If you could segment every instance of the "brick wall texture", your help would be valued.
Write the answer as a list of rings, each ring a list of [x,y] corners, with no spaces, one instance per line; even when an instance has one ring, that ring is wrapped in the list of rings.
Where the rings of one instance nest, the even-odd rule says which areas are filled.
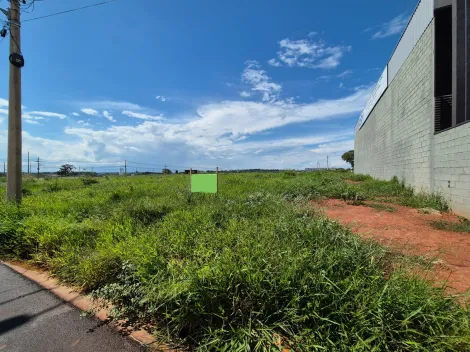
[[[355,172],[370,175],[376,178],[388,180],[396,176],[419,191],[438,192],[448,199],[454,212],[470,218],[470,123],[465,124],[434,135],[434,20],[423,35],[395,78],[355,137]]]

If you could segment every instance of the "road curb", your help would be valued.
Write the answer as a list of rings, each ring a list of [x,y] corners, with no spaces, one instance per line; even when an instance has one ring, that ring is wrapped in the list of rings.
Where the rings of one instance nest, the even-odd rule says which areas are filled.
[[[74,306],[80,310],[88,312],[94,308],[93,300],[70,287],[63,285],[56,279],[52,277],[46,272],[42,272],[32,269],[23,267],[19,265],[8,262],[0,261],[0,262],[14,271],[25,277],[51,292],[62,300]],[[171,349],[166,346],[158,344],[156,339],[151,334],[144,330],[137,330],[129,333],[128,337],[132,339],[151,350],[154,351],[170,352],[175,350]],[[96,318],[102,321],[106,321],[109,315],[109,311],[105,309],[101,309],[94,314]],[[120,328],[112,327],[119,332],[120,332]]]

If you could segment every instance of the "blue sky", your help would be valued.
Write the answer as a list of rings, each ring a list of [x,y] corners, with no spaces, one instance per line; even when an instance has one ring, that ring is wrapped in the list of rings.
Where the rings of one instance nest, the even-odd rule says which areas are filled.
[[[195,168],[299,168],[325,166],[328,155],[331,165],[343,166],[340,155],[353,147],[354,126],[365,104],[372,86],[381,74],[416,4],[408,0],[396,0],[392,2],[331,0],[327,1],[221,1],[143,0],[136,2],[117,0],[105,5],[54,17],[22,23],[22,50],[27,64],[23,69],[23,152],[45,160],[42,167],[48,172],[67,161],[84,169],[94,165],[95,170],[108,171],[128,160],[142,171],[169,165],[172,169]],[[6,158],[6,115],[8,92],[8,38],[0,44],[0,161]],[[23,20],[99,2],[95,0],[38,0],[33,13],[23,15]]]

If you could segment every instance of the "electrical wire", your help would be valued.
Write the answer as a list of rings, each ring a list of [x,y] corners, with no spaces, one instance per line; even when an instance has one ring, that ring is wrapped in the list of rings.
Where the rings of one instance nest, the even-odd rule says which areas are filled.
[[[38,17],[33,18],[24,20],[23,19],[22,23],[28,22],[41,19],[55,16],[68,13],[77,11],[89,8],[107,4],[117,0],[109,0],[107,1],[106,1],[94,4],[68,10],[56,13]]]
[[[10,36],[13,40],[18,49],[19,52],[22,56],[22,52],[21,49],[13,35],[11,33],[11,29],[10,32]]]

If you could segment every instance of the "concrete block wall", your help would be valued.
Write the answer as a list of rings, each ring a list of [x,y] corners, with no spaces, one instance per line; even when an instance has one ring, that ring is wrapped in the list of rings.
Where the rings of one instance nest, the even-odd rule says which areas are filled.
[[[395,176],[420,189],[427,191],[431,191],[431,145],[433,134],[434,103],[433,74],[434,69],[433,48],[433,23],[426,30],[410,55],[364,124],[355,136],[355,172],[369,175],[381,179],[390,179]]]
[[[433,180],[433,190],[442,194],[450,200],[453,210],[458,214],[470,218],[470,123],[467,123],[439,133],[434,136]]]
[[[388,180],[396,176],[419,191],[438,192],[450,201],[453,211],[463,216],[470,217],[470,122],[436,134],[434,132],[434,21],[432,21],[395,78],[355,137],[355,172],[370,175],[376,178]]]

